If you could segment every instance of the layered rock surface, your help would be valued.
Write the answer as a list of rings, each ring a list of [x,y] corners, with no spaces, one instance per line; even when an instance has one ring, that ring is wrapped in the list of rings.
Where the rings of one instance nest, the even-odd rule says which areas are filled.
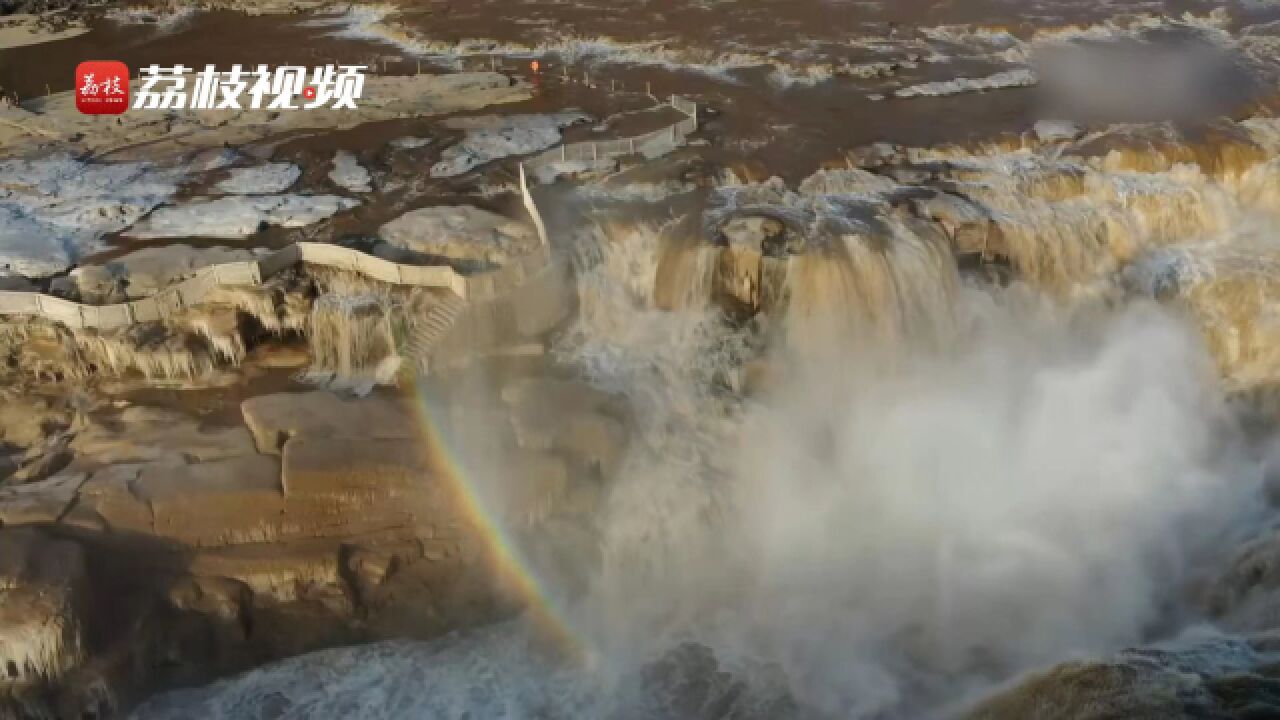
[[[87,609],[90,601],[85,557],[77,543],[57,539],[34,528],[0,528],[0,713],[22,716],[45,690],[55,685],[82,663],[88,652]]]
[[[102,264],[80,266],[53,284],[53,289],[89,304],[110,304],[152,296],[163,288],[193,275],[201,268],[225,263],[250,261],[256,256],[253,252],[241,248],[211,247],[194,247],[186,245],[167,245],[167,246],[139,249]]]
[[[20,669],[8,679],[10,695],[30,707],[127,704],[138,690],[322,646],[403,633],[430,635],[508,613],[521,600],[497,573],[488,538],[478,525],[458,472],[405,398],[382,393],[358,400],[314,391],[261,395],[243,402],[244,425],[202,424],[179,412],[142,406],[98,406],[67,425],[66,460],[46,478],[0,488],[0,593],[4,595],[0,654]],[[564,381],[513,384],[490,434],[506,454],[519,454],[501,512],[529,531],[557,512],[583,512],[568,468],[612,465],[625,441],[612,399]],[[17,684],[35,678],[37,688],[18,698]],[[43,438],[12,435],[11,441],[38,444]],[[116,598],[108,608],[87,599]],[[85,695],[89,685],[106,691]]]
[[[377,253],[399,262],[444,261],[464,266],[499,267],[517,256],[529,253],[537,247],[538,237],[531,226],[473,206],[461,205],[429,207],[411,211],[382,226],[378,234],[383,243]]]

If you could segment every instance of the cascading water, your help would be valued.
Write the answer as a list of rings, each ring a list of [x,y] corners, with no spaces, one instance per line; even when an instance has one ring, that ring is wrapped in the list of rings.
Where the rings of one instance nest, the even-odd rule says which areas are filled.
[[[877,344],[874,325],[862,339],[833,333],[825,346],[787,345],[769,354],[778,376],[766,395],[748,400],[716,392],[714,380],[750,356],[751,340],[706,310],[656,314],[646,300],[639,256],[655,244],[651,232],[614,235],[600,262],[580,277],[595,301],[581,319],[572,352],[590,363],[593,378],[638,399],[645,442],[622,470],[601,521],[606,562],[583,606],[593,643],[615,667],[653,657],[684,638],[702,643],[745,678],[761,666],[783,678],[803,717],[921,716],[1030,667],[1141,641],[1170,612],[1165,602],[1214,547],[1256,488],[1248,467],[1231,455],[1231,431],[1207,354],[1192,328],[1153,304],[1114,309],[1092,302],[1067,307],[1024,288],[1001,291],[955,286],[945,328],[957,332],[945,349],[903,332],[899,345]],[[846,311],[899,323],[921,308],[916,295],[847,295]],[[890,281],[867,281],[868,268],[905,272],[886,261],[838,279],[849,286],[899,287]],[[939,277],[912,280],[946,288],[955,268],[943,268]],[[856,307],[869,297],[882,305]]]
[[[577,267],[580,313],[559,344],[558,356],[596,386],[626,396],[633,414],[632,440],[594,522],[600,547],[584,590],[566,602],[565,622],[586,649],[585,663],[561,662],[539,652],[536,637],[520,621],[432,642],[329,651],[252,672],[242,678],[156,700],[138,713],[143,717],[237,717],[273,705],[298,716],[355,712],[367,718],[411,715],[508,717],[869,718],[949,715],[1020,672],[1159,638],[1195,616],[1182,591],[1256,503],[1257,473],[1239,449],[1209,353],[1191,323],[1146,299],[1114,303],[1091,295],[1066,299],[1019,282],[1003,289],[964,281],[937,241],[890,212],[874,234],[844,226],[833,247],[790,257],[786,311],[770,322],[727,319],[700,285],[677,308],[665,310],[659,297],[664,250],[661,229],[642,225],[598,227],[580,240]],[[757,362],[771,366],[770,383],[745,396],[736,380]],[[840,332],[817,332],[825,321]]]

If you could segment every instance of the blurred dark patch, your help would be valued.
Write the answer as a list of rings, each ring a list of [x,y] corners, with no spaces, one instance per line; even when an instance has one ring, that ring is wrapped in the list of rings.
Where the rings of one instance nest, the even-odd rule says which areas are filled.
[[[1049,116],[1093,123],[1178,121],[1192,123],[1237,111],[1259,96],[1260,85],[1243,58],[1192,28],[1160,28],[1136,38],[1107,40],[1084,39],[1040,50],[1033,61],[1040,80],[1039,97]]]

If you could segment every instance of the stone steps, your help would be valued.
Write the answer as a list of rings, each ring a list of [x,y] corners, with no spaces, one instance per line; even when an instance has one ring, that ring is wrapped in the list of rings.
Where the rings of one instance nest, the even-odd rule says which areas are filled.
[[[425,373],[428,367],[428,361],[438,344],[452,328],[467,304],[465,300],[453,294],[447,294],[441,301],[433,306],[412,329],[404,350],[403,355],[417,364],[421,371]]]

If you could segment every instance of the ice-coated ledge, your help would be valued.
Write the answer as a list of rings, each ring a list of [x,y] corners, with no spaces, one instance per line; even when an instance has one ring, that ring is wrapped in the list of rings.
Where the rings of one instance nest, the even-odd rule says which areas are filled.
[[[85,255],[99,250],[102,236],[124,229],[173,196],[183,173],[170,169],[159,169],[148,163],[85,163],[65,153],[41,157],[0,160],[0,267],[30,277],[48,276],[64,271]]]
[[[465,137],[457,144],[448,148],[442,153],[441,160],[432,167],[430,176],[440,178],[460,175],[488,162],[516,155],[523,155],[541,151],[560,143],[562,128],[590,119],[583,113],[572,110],[548,115],[531,115],[487,116],[452,119],[444,123],[447,127],[466,131]]]
[[[368,170],[360,165],[356,157],[348,151],[338,151],[334,157],[331,170],[328,175],[329,179],[344,190],[354,193],[372,193],[371,176]]]
[[[292,163],[279,162],[247,167],[233,168],[229,170],[230,176],[213,186],[216,192],[231,194],[268,194],[281,193],[287,190],[297,181],[301,174],[300,168]]]
[[[137,238],[207,237],[222,238],[243,238],[256,232],[264,225],[287,227],[300,227],[326,219],[337,213],[359,205],[358,200],[334,195],[308,195],[289,194],[270,196],[230,196],[217,199],[162,207],[128,230],[126,235]]]

